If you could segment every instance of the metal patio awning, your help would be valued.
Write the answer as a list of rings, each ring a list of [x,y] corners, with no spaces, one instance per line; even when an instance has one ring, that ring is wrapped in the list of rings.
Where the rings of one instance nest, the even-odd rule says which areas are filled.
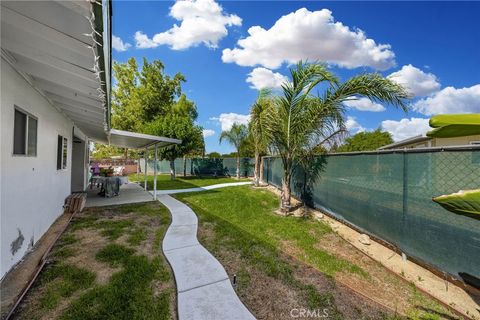
[[[111,129],[109,133],[109,143],[114,146],[133,149],[142,149],[152,147],[155,145],[162,147],[174,144],[178,144],[181,143],[181,140],[170,138],[151,135],[132,132],[113,129]]]

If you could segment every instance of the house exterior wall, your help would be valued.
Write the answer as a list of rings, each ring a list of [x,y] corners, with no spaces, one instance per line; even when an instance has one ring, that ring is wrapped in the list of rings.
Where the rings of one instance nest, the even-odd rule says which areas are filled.
[[[419,142],[415,142],[404,144],[398,145],[394,145],[388,148],[383,149],[385,150],[400,149],[413,149],[417,148],[438,147],[459,146],[463,146],[473,144],[480,144],[480,135],[472,135],[468,136],[449,138],[431,138],[427,140]]]
[[[447,146],[451,146],[468,145],[475,141],[476,143],[480,142],[480,135],[470,135],[472,136],[468,136],[449,138],[434,138],[432,142],[432,146],[435,147]]]
[[[1,263],[0,276],[3,277],[41,237],[55,220],[62,214],[64,199],[71,193],[72,141],[73,123],[59,112],[1,57],[1,64],[1,171],[0,196],[1,222]],[[37,157],[13,156],[14,105],[38,117],[37,142]],[[60,134],[68,139],[67,170],[57,170],[56,162],[57,154],[57,138]]]

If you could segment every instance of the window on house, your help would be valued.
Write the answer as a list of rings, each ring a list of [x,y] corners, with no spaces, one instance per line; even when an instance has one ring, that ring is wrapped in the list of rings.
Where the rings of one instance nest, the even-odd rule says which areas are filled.
[[[58,135],[57,142],[57,170],[66,169],[67,167],[68,147],[68,142],[67,138],[63,137],[60,135]]]
[[[38,120],[31,115],[16,108],[15,107],[14,122],[14,138],[13,155],[18,155],[37,156],[37,126]]]

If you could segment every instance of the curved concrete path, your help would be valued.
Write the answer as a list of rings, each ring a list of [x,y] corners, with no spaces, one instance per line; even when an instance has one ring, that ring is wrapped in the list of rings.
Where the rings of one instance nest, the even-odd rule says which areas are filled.
[[[172,217],[172,222],[163,240],[163,251],[173,270],[177,286],[178,298],[178,310],[179,320],[201,319],[210,320],[224,320],[231,319],[246,320],[255,318],[242,303],[236,294],[230,282],[228,275],[223,267],[197,240],[197,234],[198,220],[196,214],[186,205],[168,195],[160,195],[157,199],[170,210]]]
[[[198,187],[185,189],[181,189],[161,190],[157,190],[156,192],[157,196],[160,195],[170,194],[183,193],[194,192],[210,190],[227,187],[235,186],[239,186],[252,184],[252,182],[250,181],[246,181],[244,182],[240,182],[224,183],[206,186],[202,187]],[[153,191],[149,191],[152,195],[153,195]]]

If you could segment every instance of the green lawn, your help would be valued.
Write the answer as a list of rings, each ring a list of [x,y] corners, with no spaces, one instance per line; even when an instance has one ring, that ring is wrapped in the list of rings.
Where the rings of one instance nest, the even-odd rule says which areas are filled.
[[[255,189],[249,186],[218,189],[199,193],[191,193],[175,194],[176,198],[186,203],[198,214],[200,222],[200,239],[205,247],[210,251],[226,266],[232,261],[231,255],[240,257],[241,261],[230,263],[231,270],[239,275],[239,283],[248,289],[238,291],[246,304],[250,301],[250,308],[261,312],[265,307],[261,304],[257,305],[248,298],[255,295],[255,287],[259,285],[258,274],[265,274],[266,283],[280,281],[288,290],[301,296],[302,306],[310,308],[328,308],[332,319],[352,318],[352,314],[342,314],[340,310],[345,298],[337,303],[338,293],[335,289],[324,291],[298,276],[298,270],[304,270],[301,265],[311,266],[335,283],[335,279],[349,277],[353,278],[358,290],[362,291],[363,284],[371,289],[362,293],[367,296],[373,293],[381,300],[383,295],[382,290],[391,298],[390,308],[396,310],[397,304],[401,306],[402,311],[413,319],[455,319],[447,310],[431,299],[417,292],[414,286],[406,283],[391,275],[387,270],[360,254],[359,260],[348,260],[339,257],[335,249],[347,247],[346,257],[359,256],[358,251],[337,236],[327,223],[307,218],[283,217],[273,213],[279,206],[279,198],[269,190]],[[396,316],[383,314],[379,307],[380,316],[376,317],[372,315],[371,319],[396,319]],[[332,249],[324,250],[318,244],[332,241]],[[342,244],[335,248],[334,239]],[[278,299],[273,291],[270,299]],[[366,315],[360,311],[358,317]],[[355,310],[361,303],[352,307]],[[253,277],[258,277],[253,281],[249,281]],[[277,309],[283,308],[277,305]]]
[[[246,181],[250,180],[245,178],[238,180],[233,178],[225,177],[219,177],[217,178],[209,176],[204,177],[190,176],[185,177],[181,176],[177,176],[175,180],[170,180],[170,175],[166,174],[159,174],[157,177],[157,190],[185,189],[199,187],[207,186],[216,184],[233,182]],[[153,175],[147,175],[147,184],[148,190],[153,190]],[[130,182],[137,182],[137,174],[135,173],[128,176]],[[143,187],[144,177],[141,173],[139,176],[141,184]]]
[[[298,253],[298,258],[316,267],[321,271],[330,276],[334,276],[336,272],[344,270],[368,277],[367,273],[359,267],[315,247],[320,236],[333,232],[327,224],[309,219],[301,219],[293,217],[282,217],[273,213],[279,204],[277,197],[267,190],[254,190],[250,186],[225,188],[199,193],[187,193],[174,195],[175,197],[191,206],[194,211],[200,215],[203,221],[214,222],[218,225],[216,231],[228,235],[235,234],[236,237],[225,244],[245,249],[244,256],[254,259],[263,259],[264,257],[251,250],[252,246],[280,248],[288,242],[301,249]],[[275,270],[279,267],[275,260],[270,261],[266,260],[261,263],[273,273],[282,270]]]

